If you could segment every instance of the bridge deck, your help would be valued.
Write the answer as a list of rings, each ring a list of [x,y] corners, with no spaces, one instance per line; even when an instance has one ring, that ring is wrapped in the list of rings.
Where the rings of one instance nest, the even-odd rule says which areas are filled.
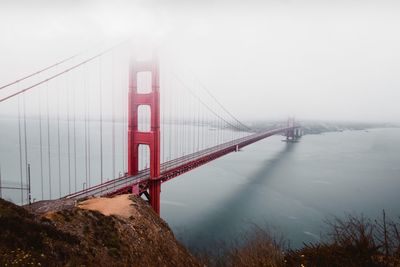
[[[287,127],[270,130],[262,133],[257,133],[235,140],[199,151],[170,161],[162,163],[160,167],[161,175],[159,178],[163,183],[171,179],[222,156],[234,151],[238,148],[244,147],[260,140],[271,136],[294,128],[298,128],[298,126]],[[91,196],[107,196],[114,195],[130,191],[133,186],[138,185],[140,194],[141,193],[148,189],[148,184],[150,173],[150,169],[146,169],[140,171],[136,176],[123,176],[69,195],[68,195],[63,198],[74,199],[79,199]]]

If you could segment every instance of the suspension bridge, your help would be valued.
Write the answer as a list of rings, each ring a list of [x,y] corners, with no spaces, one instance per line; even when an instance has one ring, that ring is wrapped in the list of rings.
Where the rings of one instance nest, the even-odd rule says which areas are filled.
[[[202,165],[270,136],[280,134],[286,136],[286,141],[295,141],[301,134],[300,126],[292,118],[257,132],[239,120],[189,71],[173,71],[155,54],[144,56],[133,48],[129,42],[123,42],[113,47],[97,51],[76,54],[18,79],[0,86],[0,195],[22,205],[34,201],[59,198],[78,199],[93,196],[110,196],[127,193],[145,196],[156,213],[160,214],[160,200],[161,184]]]

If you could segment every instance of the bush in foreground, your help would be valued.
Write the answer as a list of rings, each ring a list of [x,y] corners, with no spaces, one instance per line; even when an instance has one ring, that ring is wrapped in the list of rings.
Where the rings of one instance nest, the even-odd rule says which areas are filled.
[[[362,216],[347,215],[344,219],[336,218],[327,222],[330,229],[328,236],[327,241],[315,244],[306,244],[304,248],[297,250],[287,251],[285,259],[288,266],[298,266],[302,264],[306,266],[396,266],[400,266],[400,237],[399,233],[400,227],[400,223],[387,219],[384,211],[382,219],[373,221]]]
[[[240,242],[235,242],[230,246],[226,246],[223,252],[203,254],[201,258],[203,262],[209,266],[223,267],[226,266],[269,266],[273,267],[278,266],[313,266],[318,267],[325,266],[342,267],[346,266],[351,267],[360,266],[365,267],[396,266],[400,266],[400,225],[399,221],[387,220],[384,211],[382,219],[373,221],[362,216],[347,215],[344,219],[339,218],[335,218],[326,222],[330,229],[323,241],[319,243],[305,244],[303,248],[296,250],[285,248],[283,239],[273,239],[268,232],[255,226],[250,232],[245,234],[240,238]]]

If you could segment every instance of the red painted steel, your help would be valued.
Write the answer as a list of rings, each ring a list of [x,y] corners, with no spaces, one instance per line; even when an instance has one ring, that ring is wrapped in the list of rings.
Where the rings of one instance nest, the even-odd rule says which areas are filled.
[[[158,60],[153,57],[153,60],[144,62],[133,59],[130,64],[129,77],[128,116],[128,176],[136,176],[139,172],[139,145],[145,145],[149,146],[150,152],[150,179],[149,183],[150,203],[156,213],[160,214],[160,189],[161,185],[160,176],[160,106],[159,83],[159,67]],[[150,107],[151,116],[151,128],[149,132],[141,132],[138,128],[138,108],[142,105],[146,105]],[[147,93],[138,93],[138,72],[151,72],[151,92]]]
[[[150,203],[156,213],[160,215],[160,201],[161,183],[165,182],[191,170],[207,163],[229,153],[236,151],[243,147],[251,144],[260,140],[279,133],[286,135],[287,139],[295,139],[295,130],[300,126],[296,126],[293,119],[289,119],[286,127],[266,131],[262,133],[258,133],[209,148],[160,164],[160,104],[159,81],[159,67],[158,60],[154,59],[147,62],[131,61],[129,72],[128,118],[128,171],[124,176],[78,192],[69,195],[64,198],[78,199],[93,195],[102,196],[110,196],[125,193],[131,193],[138,194],[147,193],[149,189]],[[138,108],[142,105],[146,105],[150,107],[151,117],[151,127],[149,132],[143,132],[138,129]],[[152,91],[148,93],[138,93],[138,79],[137,75],[141,72],[151,72]],[[139,145],[147,145],[150,149],[150,168],[148,169],[139,171]]]
[[[199,151],[189,155],[166,162],[161,165],[161,173],[159,181],[162,183],[172,179],[193,169],[201,166],[209,162],[227,154],[235,151],[260,140],[280,133],[285,134],[288,132],[298,128],[301,126],[293,126],[270,130],[262,133],[258,133],[232,141]],[[148,169],[137,172],[139,173],[135,176],[125,175],[125,176],[112,180],[106,182],[67,196],[65,198],[79,199],[90,196],[111,196],[120,194],[133,192],[133,186],[138,186],[134,190],[139,190],[140,194],[148,190],[152,181],[150,178],[150,172]]]

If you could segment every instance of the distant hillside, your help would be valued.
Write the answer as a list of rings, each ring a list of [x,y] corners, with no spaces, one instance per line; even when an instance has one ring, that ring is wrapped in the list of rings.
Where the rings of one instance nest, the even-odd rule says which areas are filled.
[[[400,127],[398,124],[390,123],[368,123],[346,122],[334,122],[312,121],[297,121],[302,127],[304,134],[318,134],[326,132],[338,132],[348,130],[364,130],[376,128],[385,128]],[[259,130],[261,131],[267,129],[271,129],[284,126],[285,124],[282,123],[282,121],[278,121],[262,122],[258,121],[258,122],[249,123],[253,129]]]

